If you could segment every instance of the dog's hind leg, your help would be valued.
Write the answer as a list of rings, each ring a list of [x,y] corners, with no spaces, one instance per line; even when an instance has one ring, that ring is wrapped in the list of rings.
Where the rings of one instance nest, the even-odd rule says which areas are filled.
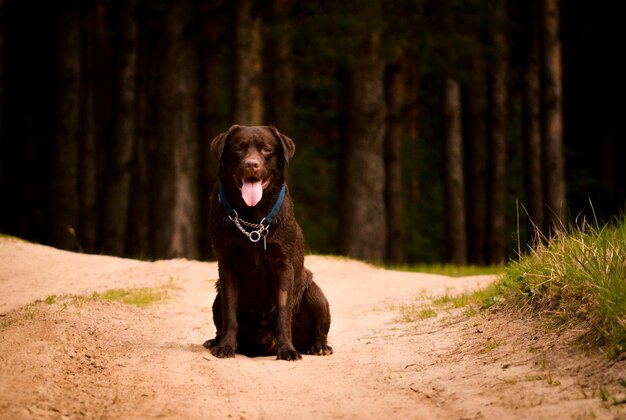
[[[328,355],[333,353],[333,348],[327,344],[327,336],[330,326],[330,314],[328,301],[322,291],[317,284],[312,281],[304,293],[299,306],[294,316],[292,327],[293,340],[295,348],[302,353],[316,355]]]

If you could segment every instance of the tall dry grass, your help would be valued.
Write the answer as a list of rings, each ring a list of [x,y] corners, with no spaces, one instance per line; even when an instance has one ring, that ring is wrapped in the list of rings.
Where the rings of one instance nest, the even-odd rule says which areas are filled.
[[[574,324],[587,330],[585,337],[598,345],[606,347],[612,358],[626,351],[626,217],[622,217],[607,225],[586,222],[560,232],[550,238],[537,241],[537,245],[507,265],[505,275],[500,282],[497,290],[503,292],[508,301],[538,316],[552,319],[566,325]]]

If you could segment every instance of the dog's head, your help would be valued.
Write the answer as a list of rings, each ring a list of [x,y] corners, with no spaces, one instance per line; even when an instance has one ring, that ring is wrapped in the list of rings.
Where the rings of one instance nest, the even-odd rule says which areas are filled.
[[[276,187],[280,188],[285,181],[286,165],[295,152],[295,145],[291,139],[282,134],[274,126],[252,126],[232,125],[228,131],[217,136],[211,143],[211,149],[220,162],[220,181],[228,186],[234,186],[240,190],[242,199],[247,206],[255,206],[261,201],[264,191],[272,189]]]

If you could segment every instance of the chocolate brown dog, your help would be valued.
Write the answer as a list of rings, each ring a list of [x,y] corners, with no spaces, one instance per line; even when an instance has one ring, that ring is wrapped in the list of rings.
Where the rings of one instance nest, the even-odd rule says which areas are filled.
[[[228,131],[217,136],[211,143],[212,150],[219,160],[219,178],[212,195],[210,214],[210,231],[218,261],[219,277],[217,284],[218,293],[213,304],[213,319],[217,330],[215,338],[204,343],[214,356],[221,358],[234,357],[235,352],[251,356],[276,354],[278,359],[295,360],[302,358],[300,353],[327,355],[332,353],[332,348],[326,343],[330,324],[329,302],[312,278],[312,273],[304,267],[304,240],[302,231],[295,218],[293,204],[285,183],[288,162],[295,152],[294,142],[271,126],[247,126],[233,125]]]

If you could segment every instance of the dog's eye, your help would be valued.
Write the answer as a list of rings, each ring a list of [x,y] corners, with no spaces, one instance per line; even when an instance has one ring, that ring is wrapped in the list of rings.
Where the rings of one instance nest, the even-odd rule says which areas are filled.
[[[271,154],[273,151],[272,147],[268,145],[264,145],[262,148],[262,152],[265,154]]]
[[[247,145],[243,143],[240,143],[233,146],[233,150],[234,152],[239,154],[244,153],[247,149]]]

